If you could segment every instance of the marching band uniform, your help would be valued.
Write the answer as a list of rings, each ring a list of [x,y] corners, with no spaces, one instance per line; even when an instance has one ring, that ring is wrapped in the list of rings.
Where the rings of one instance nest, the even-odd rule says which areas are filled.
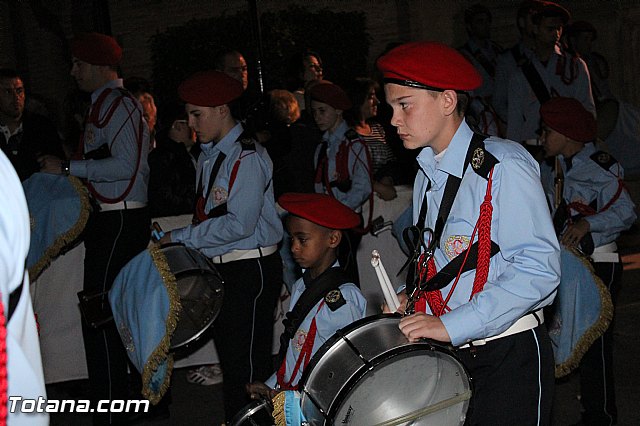
[[[281,346],[280,356],[285,356],[279,368],[265,383],[269,388],[283,390],[296,389],[303,372],[312,356],[336,331],[364,317],[366,313],[366,300],[360,290],[354,283],[346,281],[349,277],[336,271],[340,269],[340,263],[336,260],[330,268],[337,274],[327,276],[326,271],[315,270],[316,278],[312,278],[309,269],[303,271],[303,276],[294,283],[291,293],[290,311],[284,321],[285,331],[281,340],[281,345],[286,345],[286,356]],[[329,229],[342,230],[352,228],[360,224],[360,218],[350,209],[333,198],[323,194],[304,194],[288,193],[278,198],[278,203],[289,213]],[[291,329],[291,334],[287,336],[286,329],[291,327],[292,314],[302,307],[297,305],[306,290],[314,286],[321,286],[321,298],[313,305],[295,330]],[[318,258],[324,256],[330,248],[326,247],[315,253]],[[301,303],[309,303],[306,294]],[[317,263],[318,259],[306,259],[312,263]]]
[[[635,206],[623,184],[623,168],[613,157],[602,151],[597,151],[592,141],[596,138],[596,121],[576,99],[554,98],[542,106],[540,113],[545,125],[568,138],[584,144],[583,148],[569,158],[559,154],[554,166],[562,169],[557,171],[547,163],[541,165],[542,181],[558,234],[562,234],[568,225],[584,218],[589,224],[589,232],[581,241],[579,249],[591,258],[596,273],[610,292],[614,307],[621,280],[622,267],[615,242],[622,231],[629,229],[636,219]],[[612,359],[613,325],[595,341],[583,357],[580,364],[581,392],[581,403],[585,411],[582,415],[583,423],[589,425],[607,425],[615,423],[617,415]],[[562,186],[556,186],[559,178]]]
[[[416,304],[416,309],[439,317],[460,357],[474,381],[474,390],[467,421],[471,424],[537,424],[548,424],[550,418],[554,380],[552,349],[540,310],[553,301],[559,280],[559,246],[550,219],[546,213],[538,165],[522,147],[509,141],[491,137],[478,144],[473,132],[463,119],[446,149],[436,154],[431,146],[425,146],[417,158],[420,168],[414,185],[413,208],[414,223],[420,225],[420,210],[426,207],[422,239],[427,246],[438,241],[425,228],[437,229],[439,212],[450,175],[461,178],[458,193],[452,201],[450,213],[444,220],[441,236],[432,261],[420,257],[430,266],[416,270],[418,277],[431,278],[436,271],[440,271],[458,255],[468,253],[467,249],[477,241],[478,262],[467,273],[456,266],[452,278],[442,289],[423,293]],[[440,43],[416,42],[397,47],[378,60],[378,67],[384,73],[385,85],[395,84],[412,88],[440,91],[447,89],[463,92],[479,87],[480,78],[472,66],[456,51]],[[488,242],[499,247],[499,251],[488,253]],[[509,395],[510,405],[503,405],[504,395]]]
[[[556,46],[555,51],[546,65],[542,64],[535,56],[531,61],[543,81],[549,93],[557,96],[577,98],[586,109],[595,115],[595,105],[591,92],[589,75],[586,65],[582,59],[560,50],[559,46]],[[540,103],[523,73],[519,72],[512,75],[508,82],[508,92],[507,139],[518,141],[537,139],[537,132],[539,128],[539,116]],[[570,72],[574,77],[568,82],[563,80]],[[558,69],[562,69],[561,74],[556,73]]]
[[[202,141],[196,179],[198,183],[196,195],[199,199],[196,205],[193,225],[171,231],[171,240],[199,250],[212,260],[224,281],[224,300],[222,308],[213,326],[213,335],[224,376],[223,384],[225,415],[230,420],[246,403],[245,384],[258,380],[265,380],[272,372],[272,357],[273,315],[282,285],[282,263],[276,247],[282,237],[282,223],[277,213],[273,196],[272,173],[272,162],[263,146],[257,143],[244,132],[241,124],[237,123],[218,142]],[[242,95],[242,88],[239,82],[221,72],[210,71],[197,74],[183,82],[178,90],[180,96],[187,104],[213,107],[227,104]]]
[[[92,102],[84,130],[83,139],[84,159],[71,161],[63,172],[86,179],[87,185],[99,207],[98,211],[90,217],[85,229],[84,290],[88,293],[99,293],[108,291],[121,268],[148,245],[150,220],[147,204],[149,132],[139,103],[123,87],[121,79],[113,78],[91,93]],[[127,356],[115,324],[111,323],[96,330],[83,322],[83,335],[93,402],[102,399],[128,399],[127,390],[128,365]],[[114,66],[120,63],[122,50],[113,37],[95,33],[91,33],[76,38],[72,44],[72,54],[74,58],[92,66]],[[113,423],[124,421],[123,416],[106,413],[99,417],[97,413],[93,421]],[[71,71],[74,76],[80,75],[79,86],[87,83],[81,79],[86,77],[77,64]],[[107,303],[106,294],[100,297]]]
[[[508,82],[512,75],[520,72],[520,64],[516,57],[523,61],[530,60],[534,57],[534,52],[530,49],[521,41],[511,48],[501,53],[496,60],[495,80],[500,84],[494,84],[494,88],[492,100],[492,104],[500,118],[506,122],[508,115],[508,105],[509,89]]]
[[[349,178],[351,179],[351,186],[348,190],[344,191],[333,185],[328,189],[324,179],[320,180],[316,179],[315,188],[317,193],[325,193],[334,196],[337,200],[359,213],[361,212],[363,203],[368,200],[371,194],[371,184],[369,163],[367,159],[366,145],[362,142],[351,145],[353,147],[349,150],[348,161]],[[329,182],[334,182],[338,175],[336,168],[336,161],[341,145],[348,143],[346,135],[349,130],[351,130],[346,121],[342,122],[333,133],[325,132],[322,138],[323,144],[326,144],[326,151],[327,165],[326,174]],[[318,169],[320,152],[323,149],[322,144],[316,149],[315,160],[315,165]]]
[[[346,283],[339,286],[341,297],[345,303],[340,306],[330,306],[332,299],[328,298],[329,302],[324,299],[316,303],[299,327],[286,352],[285,369],[283,376],[284,381],[296,385],[299,381],[304,370],[304,365],[300,365],[296,370],[296,365],[303,352],[305,341],[310,336],[310,332],[315,322],[315,339],[305,364],[309,361],[311,357],[336,331],[364,317],[366,313],[366,301],[360,290],[352,283]],[[291,292],[290,305],[294,306],[306,288],[306,283],[309,279],[305,277],[303,270],[303,276],[295,282]],[[276,388],[278,384],[278,373],[276,372],[264,383],[269,387]],[[340,268],[337,261],[332,268]],[[295,370],[295,376],[292,375]]]
[[[518,72],[512,73],[506,81],[508,97],[507,102],[507,127],[506,138],[512,140],[535,146],[539,145],[537,137],[540,121],[539,111],[541,103],[552,97],[558,96],[575,98],[582,103],[585,108],[595,116],[596,112],[592,93],[589,73],[586,65],[582,59],[572,54],[561,50],[557,43],[550,53],[550,57],[543,63],[536,54],[526,57],[520,57],[518,61]],[[536,19],[543,19],[549,17],[559,17],[565,25],[570,18],[569,12],[558,4],[551,2],[542,2],[536,12]],[[541,95],[547,99],[540,99]]]
[[[340,117],[340,122],[334,131],[326,130],[322,137],[322,143],[317,147],[314,159],[314,165],[316,169],[315,186],[316,193],[322,193],[330,195],[360,215],[362,211],[362,206],[368,199],[372,207],[372,169],[370,155],[365,143],[352,128]],[[362,232],[347,230],[344,235],[338,255],[341,264],[348,272],[355,283],[359,286],[359,280],[356,256],[357,249],[362,238]],[[324,103],[337,110],[344,111],[351,108],[351,102],[346,93],[338,86],[331,83],[321,83],[312,87],[310,91],[312,100]],[[368,214],[370,220],[372,209]]]

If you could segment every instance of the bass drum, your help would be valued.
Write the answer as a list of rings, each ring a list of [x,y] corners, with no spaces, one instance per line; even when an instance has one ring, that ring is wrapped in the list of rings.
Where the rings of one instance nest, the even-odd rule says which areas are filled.
[[[383,314],[362,319],[339,331],[318,350],[306,368],[299,384],[299,389],[302,394],[302,411],[310,425],[436,425],[440,426],[464,424],[471,394],[471,382],[465,369],[449,348],[432,341],[422,340],[411,344],[398,328],[400,316],[395,314]]]
[[[211,325],[219,313],[222,306],[224,290],[222,277],[208,258],[198,251],[181,245],[170,244],[162,246],[161,250],[166,257],[170,271],[174,274],[182,308],[179,315],[179,320],[171,340],[171,349],[176,349],[184,347],[196,341]]]
[[[272,426],[276,424],[271,414],[272,410],[271,401],[267,400],[257,400],[251,402],[240,410],[232,420],[229,426]]]

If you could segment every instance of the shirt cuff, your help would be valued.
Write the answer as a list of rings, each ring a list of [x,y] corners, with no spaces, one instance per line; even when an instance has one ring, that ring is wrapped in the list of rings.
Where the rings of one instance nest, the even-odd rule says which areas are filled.
[[[87,170],[87,166],[88,160],[71,160],[69,163],[69,173],[70,175],[82,178],[87,178],[88,174]]]

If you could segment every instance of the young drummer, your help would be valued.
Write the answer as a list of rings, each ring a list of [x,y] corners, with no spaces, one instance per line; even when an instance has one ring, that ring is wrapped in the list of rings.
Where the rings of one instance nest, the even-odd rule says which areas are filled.
[[[595,118],[577,99],[556,96],[541,106],[542,130],[541,141],[547,157],[556,160],[553,167],[546,163],[541,166],[542,181],[561,243],[567,247],[578,249],[591,258],[596,274],[610,291],[614,306],[620,284],[622,268],[615,241],[622,231],[627,230],[635,221],[634,205],[622,182],[623,170],[620,164],[607,153],[597,150],[593,143],[597,135]],[[596,340],[582,358],[580,366],[582,417],[582,425],[604,425],[615,424],[617,414],[612,363],[612,326],[602,336]]]
[[[546,206],[537,163],[520,145],[501,139],[474,134],[464,119],[469,92],[481,86],[481,78],[471,64],[458,52],[443,44],[434,42],[415,42],[396,47],[376,62],[384,75],[386,99],[393,108],[392,123],[407,149],[423,148],[417,158],[420,168],[414,185],[413,208],[413,226],[416,281],[407,282],[411,286],[420,285],[420,291],[414,300],[416,313],[402,318],[399,329],[412,341],[427,338],[450,343],[458,348],[456,353],[473,378],[474,388],[467,423],[475,425],[549,424],[554,382],[552,349],[540,309],[552,303],[559,280],[559,247]],[[406,295],[402,293],[400,310],[404,311]]]
[[[343,204],[360,214],[364,203],[369,200],[371,204],[372,189],[371,164],[369,153],[365,143],[343,118],[343,112],[351,108],[351,102],[344,90],[337,85],[327,82],[320,82],[310,89],[311,102],[310,107],[314,119],[319,129],[323,132],[322,143],[317,147],[314,160],[316,169],[315,192],[331,195]],[[362,231],[356,232],[349,230],[343,234],[343,243],[338,252],[340,262],[355,283],[359,286],[358,268],[356,260],[356,252],[362,236]],[[370,218],[371,210],[366,215]]]
[[[293,286],[291,296],[291,310],[284,321],[285,331],[281,337],[280,368],[264,383],[254,382],[246,387],[252,398],[273,396],[280,390],[296,389],[304,369],[313,355],[336,331],[365,316],[366,301],[361,292],[349,279],[340,268],[336,252],[343,235],[343,230],[350,229],[360,224],[359,216],[334,198],[324,194],[287,193],[281,196],[277,203],[291,214],[287,218],[287,229],[291,237],[291,249],[294,260],[303,268],[303,275]]]

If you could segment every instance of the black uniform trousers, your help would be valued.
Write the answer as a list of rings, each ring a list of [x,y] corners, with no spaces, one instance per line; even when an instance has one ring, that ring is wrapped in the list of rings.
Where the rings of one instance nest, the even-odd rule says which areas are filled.
[[[536,328],[498,339],[467,349],[458,350],[457,355],[470,374],[472,385],[472,395],[465,425],[508,426],[533,425],[550,425],[554,385],[554,357],[550,339],[545,325],[541,324]]]
[[[146,249],[150,239],[150,219],[147,207],[138,209],[119,210],[95,213],[90,218],[85,229],[84,290],[90,292],[102,292],[110,289],[117,274],[135,255]],[[92,409],[99,400],[127,399],[127,355],[115,325],[112,321],[98,329],[87,326],[83,320],[82,328],[91,392]],[[94,424],[124,424],[124,414],[108,413],[94,413]],[[103,303],[109,304],[106,294]]]
[[[587,425],[611,425],[617,422],[617,409],[616,405],[613,369],[613,320],[606,332],[596,340],[582,358],[579,368],[580,376],[580,382],[581,404],[584,410],[582,417],[583,423]],[[599,262],[593,263],[596,274],[610,292],[614,307],[620,287],[622,271],[622,264],[618,262]]]
[[[213,325],[213,337],[223,373],[224,410],[227,423],[246,405],[250,402],[246,389],[246,384],[256,381],[264,381],[274,372],[272,350],[274,318],[274,313],[283,283],[282,276],[282,259],[277,251],[273,254],[263,257],[236,261],[214,265],[224,279],[224,296],[222,308]]]

